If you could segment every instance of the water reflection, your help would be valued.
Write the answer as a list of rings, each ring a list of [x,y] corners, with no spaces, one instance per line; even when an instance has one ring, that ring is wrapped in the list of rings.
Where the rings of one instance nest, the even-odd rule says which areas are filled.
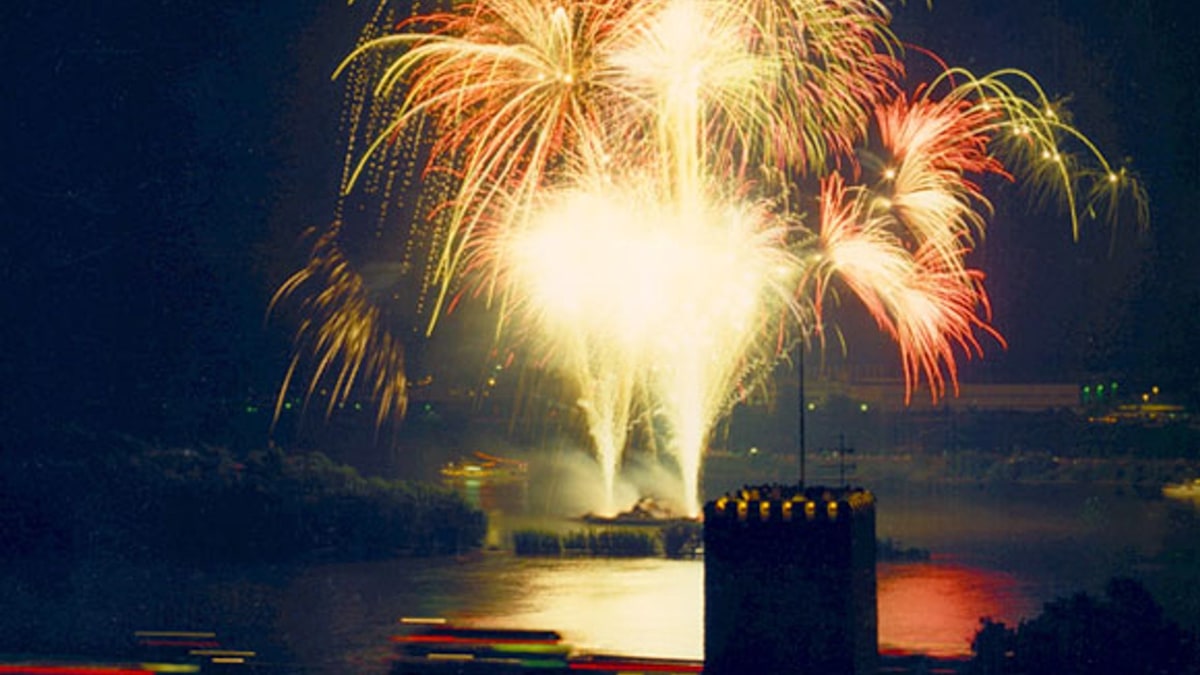
[[[143,629],[213,630],[227,643],[258,651],[262,661],[287,662],[306,673],[385,673],[398,618],[405,616],[441,616],[460,622],[508,628],[557,630],[577,648],[650,657],[699,659],[703,651],[703,563],[695,561],[518,558],[504,551],[485,551],[463,558],[403,559],[365,563],[219,568],[107,559],[66,561],[22,567],[11,561],[0,573],[0,651],[104,651]],[[1096,593],[1113,574],[1129,574],[1145,582],[1173,618],[1192,631],[1200,626],[1197,594],[1183,591],[1200,583],[1200,510],[1098,489],[1076,491],[880,493],[880,535],[934,551],[931,563],[882,563],[878,569],[879,635],[883,649],[964,655],[981,617],[989,616],[1012,625],[1039,613],[1043,602],[1081,590]],[[514,528],[542,526],[533,516],[497,510],[497,541]],[[488,493],[489,506],[505,507],[507,499]],[[579,521],[558,520],[557,527],[579,528]]]
[[[935,561],[925,563],[881,564],[877,567],[879,639],[881,651],[930,654],[937,656],[970,655],[972,638],[979,627],[981,617],[989,617],[1013,625],[1023,617],[1031,617],[1037,613],[1038,604],[1016,578],[1006,573],[966,566],[949,561]]]
[[[302,663],[328,666],[378,664],[388,656],[388,641],[401,616],[440,616],[461,624],[503,628],[556,630],[577,649],[645,656],[698,659],[702,657],[703,565],[697,562],[664,560],[520,559],[503,552],[450,561],[400,560],[358,565],[331,565],[307,569],[289,584],[280,624]]]
[[[517,629],[553,629],[581,650],[653,657],[703,659],[703,562],[662,560],[520,559],[501,553],[456,562],[400,561],[315,568],[295,579],[287,592],[296,611],[283,612],[290,637],[302,662],[362,666],[387,659],[387,642],[400,616],[441,616],[460,624]],[[881,650],[950,656],[970,654],[970,642],[983,616],[1013,622],[1037,614],[1042,600],[1031,595],[1029,586],[1008,574],[943,560],[923,563],[885,563],[878,567],[879,635]]]
[[[491,620],[503,627],[555,626],[567,640],[590,650],[669,658],[702,658],[703,602],[703,565],[695,562],[662,560],[583,560],[579,561],[545,561],[521,566],[531,581],[524,596]]]

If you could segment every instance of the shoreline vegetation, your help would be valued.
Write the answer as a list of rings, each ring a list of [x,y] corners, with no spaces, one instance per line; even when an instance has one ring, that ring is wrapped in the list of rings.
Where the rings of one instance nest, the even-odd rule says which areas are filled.
[[[980,619],[980,627],[972,641],[971,673],[982,675],[1052,675],[1095,672],[1194,675],[1200,672],[1200,636],[1188,632],[1166,616],[1162,607],[1141,583],[1133,579],[1118,576],[1109,580],[1101,597],[1082,592],[1057,598],[1044,604],[1042,613],[1013,627],[987,617]]]
[[[126,438],[83,443],[74,451],[21,459],[0,453],[0,529],[7,539],[0,562],[30,559],[37,561],[98,554],[114,561],[154,558],[202,563],[354,561],[406,556],[460,555],[482,551],[487,529],[486,516],[451,488],[436,484],[368,478],[320,453],[287,454],[275,447],[238,454],[220,447],[164,448]],[[1069,672],[1040,670],[1030,666],[1079,643],[1138,671],[1134,643],[1155,644],[1159,672],[1196,673],[1200,639],[1167,619],[1155,599],[1139,583],[1115,578],[1102,598],[1080,594],[1047,602],[1043,614],[1012,627],[983,616],[972,646],[971,673]],[[1162,498],[1161,484],[1196,475],[1200,462],[1190,458],[1063,458],[1040,453],[999,454],[965,451],[958,453],[855,457],[854,482],[973,485],[1094,483]],[[574,531],[525,530],[513,532],[511,553],[518,556],[695,558],[702,555],[703,524],[673,520],[660,525],[590,526]],[[886,537],[877,541],[877,561],[920,562],[930,560],[930,552]],[[722,458],[714,463],[719,472],[747,463],[770,458]],[[1070,653],[1068,663],[1089,663],[1090,653]],[[1087,632],[1084,643],[1072,638]]]
[[[517,530],[512,533],[512,553],[518,556],[543,557],[663,557],[675,559],[693,559],[702,554],[703,526],[701,522],[672,520],[658,525],[653,524],[592,526],[563,533],[542,529]]]
[[[1200,458],[1152,458],[1132,456],[1102,457],[1061,456],[1045,452],[1018,451],[1004,456],[976,451],[957,451],[923,459],[919,468],[906,476],[896,475],[889,476],[887,471],[880,471],[880,480],[903,477],[907,480],[952,483],[1013,483],[1036,484],[1082,483],[1139,489],[1149,489],[1157,493],[1164,484],[1183,481],[1200,473]]]
[[[6,533],[5,557],[100,553],[119,556],[157,556],[202,561],[352,561],[401,556],[456,555],[482,549],[487,531],[487,517],[451,487],[436,483],[366,477],[318,452],[284,454],[278,447],[237,452],[218,446],[164,447],[128,438],[78,438],[71,448],[36,456],[0,456],[0,529]],[[1200,477],[1200,460],[1181,449],[1179,456],[1059,456],[1044,452],[997,453],[973,450],[934,453],[854,454],[852,474],[834,475],[851,483],[879,486],[893,484],[977,486],[1087,484],[1107,486],[1151,499],[1162,499],[1162,485]],[[677,522],[640,532],[592,527],[573,533],[518,532],[511,543],[517,555],[559,555],[695,557],[703,542],[699,523]],[[749,456],[718,453],[709,458],[705,476],[715,485],[775,481],[793,472],[794,458],[781,454]],[[930,554],[886,539],[878,542],[879,560],[923,560]],[[819,452],[810,454],[810,483],[843,466],[840,458]]]
[[[693,559],[703,555],[703,541],[702,524],[698,523],[673,523],[658,527],[644,525],[634,526],[610,526],[590,528],[563,533],[536,529],[520,530],[513,533],[513,553],[518,556],[533,557],[664,557],[676,559]],[[904,546],[900,541],[884,537],[876,542],[876,560],[882,562],[923,562],[932,559],[929,549]]]
[[[144,558],[148,556],[204,562],[335,560],[344,561],[392,557],[460,554],[481,547],[487,528],[485,516],[450,488],[428,483],[365,478],[353,468],[337,464],[321,453],[286,454],[274,447],[238,455],[220,447],[162,448],[124,439],[96,451],[32,459],[0,461],[0,531],[6,532],[5,557],[86,555],[95,554]]]
[[[901,483],[936,486],[1049,485],[1088,484],[1127,490],[1144,497],[1160,498],[1163,485],[1187,482],[1200,476],[1200,448],[1193,452],[1176,457],[1108,456],[1065,456],[1037,451],[1016,451],[1008,454],[974,450],[959,450],[936,453],[858,454],[849,456],[846,461],[853,468],[842,475],[842,464],[836,454],[813,452],[807,458],[810,484],[835,484],[842,482],[866,486]],[[795,473],[796,457],[783,455],[746,457],[716,455],[706,463],[706,474],[726,483],[725,475],[753,474],[759,482],[772,482]]]

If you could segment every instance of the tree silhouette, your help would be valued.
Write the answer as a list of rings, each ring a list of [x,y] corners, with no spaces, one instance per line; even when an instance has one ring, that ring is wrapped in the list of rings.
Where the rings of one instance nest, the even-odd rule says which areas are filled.
[[[1082,592],[1046,603],[1043,613],[1032,620],[1024,621],[1014,631],[1002,623],[985,618],[973,642],[974,672],[982,674],[1019,673],[1023,675],[1080,675],[1092,673],[1120,673],[1130,675],[1181,675],[1200,672],[1196,639],[1164,616],[1162,609],[1143,585],[1132,578],[1117,577],[1108,582],[1103,599]]]

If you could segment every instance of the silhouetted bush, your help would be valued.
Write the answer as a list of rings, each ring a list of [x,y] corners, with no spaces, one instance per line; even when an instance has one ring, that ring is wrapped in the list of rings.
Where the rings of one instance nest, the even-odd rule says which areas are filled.
[[[21,473],[22,492],[43,497],[0,502],[0,521],[17,523],[23,544],[11,552],[112,551],[194,559],[282,559],[313,555],[337,559],[361,559],[407,554],[425,555],[455,553],[480,546],[486,531],[486,518],[450,489],[437,486],[364,477],[318,453],[288,456],[276,447],[236,457],[224,448],[162,448],[128,442],[113,448],[98,448],[94,455],[42,465]],[[13,467],[5,467],[1,474],[11,480]]]
[[[1164,616],[1161,608],[1141,584],[1129,578],[1114,578],[1107,586],[1104,598],[1098,599],[1083,592],[1047,603],[1042,614],[1032,620],[1024,621],[1014,630],[990,619],[984,619],[973,643],[975,672],[980,674],[1067,675],[1098,673],[1120,673],[1124,675],[1180,675],[1200,673],[1196,640]]]
[[[530,556],[557,556],[563,552],[563,541],[556,533],[543,531],[518,531],[513,534],[514,550],[517,555]]]
[[[698,522],[676,522],[663,527],[661,531],[662,543],[664,554],[670,558],[677,558],[694,557],[703,540],[703,525]]]
[[[657,532],[636,531],[617,528],[606,528],[588,532],[589,540],[589,552],[594,555],[613,557],[649,557],[662,555],[660,540]]]
[[[657,531],[634,530],[623,528],[604,528],[569,532],[563,535],[542,531],[525,530],[514,532],[514,552],[518,555],[533,556],[586,555],[608,557],[658,557],[664,555],[661,540]]]
[[[876,559],[880,561],[895,562],[899,561],[909,562],[929,561],[931,554],[929,550],[915,547],[905,547],[900,541],[889,538],[877,539],[876,548]]]

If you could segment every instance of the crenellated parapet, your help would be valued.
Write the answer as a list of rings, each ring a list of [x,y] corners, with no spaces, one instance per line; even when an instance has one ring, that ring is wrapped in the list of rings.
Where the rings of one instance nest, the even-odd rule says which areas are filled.
[[[875,498],[867,489],[764,485],[743,487],[704,505],[705,580],[705,673],[714,674],[756,672],[787,673],[875,673],[877,658],[877,625],[875,567]]]

